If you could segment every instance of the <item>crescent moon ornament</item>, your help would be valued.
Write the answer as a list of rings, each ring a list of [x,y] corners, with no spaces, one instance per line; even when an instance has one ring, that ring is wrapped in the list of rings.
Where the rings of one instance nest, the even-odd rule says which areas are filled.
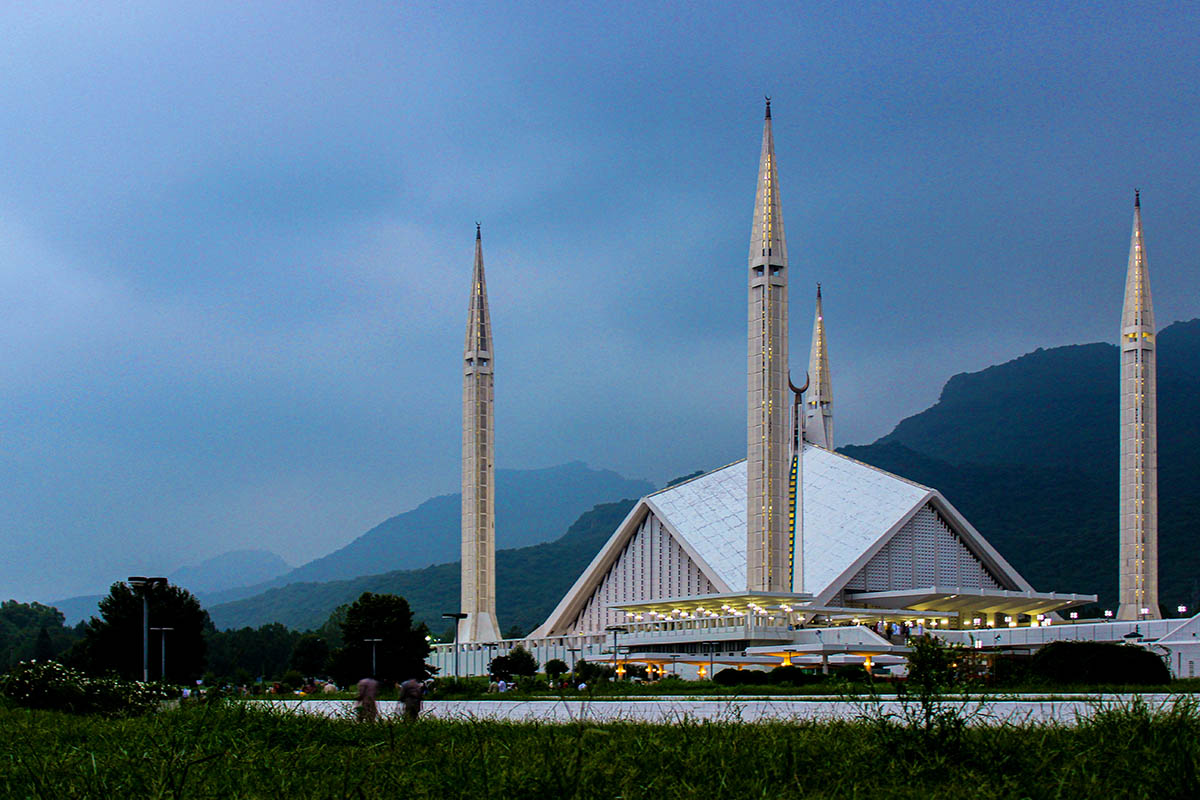
[[[809,388],[810,382],[810,377],[806,370],[806,377],[804,387],[797,388],[793,382],[789,370],[788,380],[789,386],[794,393],[798,395],[804,393]]]

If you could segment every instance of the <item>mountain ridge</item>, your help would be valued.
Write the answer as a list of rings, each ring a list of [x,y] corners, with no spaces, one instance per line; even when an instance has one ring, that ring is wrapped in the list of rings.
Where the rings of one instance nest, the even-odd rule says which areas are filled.
[[[1037,350],[1001,364],[950,378],[935,405],[898,423],[894,430],[870,444],[841,447],[839,452],[939,489],[1038,590],[1098,593],[1101,606],[1115,608],[1117,581],[1117,508],[1119,444],[1119,352],[1115,344],[1095,343]],[[1200,568],[1200,494],[1195,477],[1200,474],[1200,318],[1168,325],[1157,335],[1160,602],[1173,610],[1175,605],[1200,606],[1200,584],[1193,577]]]

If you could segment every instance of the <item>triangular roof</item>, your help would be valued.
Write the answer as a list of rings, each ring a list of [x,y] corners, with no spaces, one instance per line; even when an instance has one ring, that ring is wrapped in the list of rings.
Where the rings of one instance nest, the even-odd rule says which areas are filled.
[[[932,504],[964,543],[1002,583],[1027,591],[1033,589],[939,492],[841,454],[810,445],[803,447],[804,583],[818,605],[829,601],[925,504]],[[554,635],[574,617],[648,513],[653,513],[721,592],[740,592],[746,588],[746,469],[744,459],[642,498],[614,533],[547,620],[532,636]]]

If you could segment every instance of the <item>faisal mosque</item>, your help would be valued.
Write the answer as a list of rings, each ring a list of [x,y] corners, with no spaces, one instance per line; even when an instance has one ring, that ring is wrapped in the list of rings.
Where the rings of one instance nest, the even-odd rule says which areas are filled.
[[[430,660],[446,674],[486,674],[489,660],[521,643],[542,663],[551,658],[611,662],[621,674],[627,664],[645,665],[652,675],[710,676],[715,669],[852,663],[879,668],[904,663],[907,637],[916,631],[987,652],[1029,651],[1054,640],[1133,641],[1160,648],[1176,677],[1194,677],[1200,656],[1200,617],[1162,619],[1157,596],[1157,448],[1154,320],[1141,218],[1140,196],[1136,197],[1120,335],[1121,351],[1119,607],[1115,618],[1081,621],[1069,609],[1097,602],[1097,596],[1036,590],[939,491],[839,454],[834,449],[834,400],[822,298],[818,283],[807,372],[789,372],[789,266],[769,98],[766,106],[748,257],[747,442],[745,458],[640,499],[543,623],[523,640],[503,640],[496,614],[495,559],[494,364],[481,235],[477,228],[463,367],[462,498],[462,591],[456,643],[436,645]]]

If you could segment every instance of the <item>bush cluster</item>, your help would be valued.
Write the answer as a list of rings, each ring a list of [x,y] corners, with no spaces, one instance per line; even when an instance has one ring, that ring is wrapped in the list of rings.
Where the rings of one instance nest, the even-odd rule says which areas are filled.
[[[65,711],[77,713],[126,714],[143,713],[154,709],[175,693],[163,684],[150,684],[109,677],[97,678],[53,661],[34,661],[20,662],[0,679],[0,693],[17,705],[28,708]]]
[[[755,670],[738,670],[734,668],[726,668],[716,673],[713,679],[718,685],[727,686],[754,685],[782,685],[801,686],[822,682],[827,676],[793,665],[777,667],[769,671]]]
[[[1028,667],[1029,674],[1033,679],[1055,684],[1162,685],[1168,684],[1171,679],[1170,673],[1161,657],[1150,651],[1137,646],[1095,642],[1064,642],[1052,643],[1040,649],[1031,660]]]

